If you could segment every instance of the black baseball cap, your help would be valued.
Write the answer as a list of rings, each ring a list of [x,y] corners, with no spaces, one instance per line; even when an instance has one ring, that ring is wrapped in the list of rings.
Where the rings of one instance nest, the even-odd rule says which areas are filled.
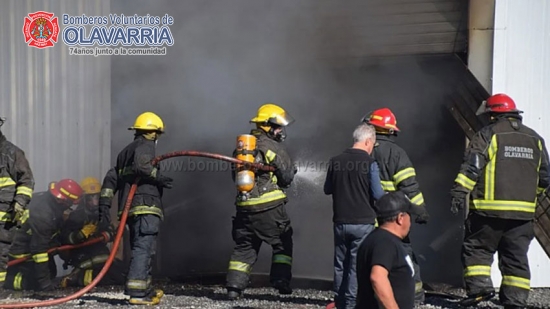
[[[417,216],[422,214],[422,209],[418,206],[412,203],[410,199],[403,192],[399,191],[394,191],[386,194],[377,201],[375,205],[375,209],[377,214],[377,217],[382,218],[387,218],[392,217],[404,212]]]

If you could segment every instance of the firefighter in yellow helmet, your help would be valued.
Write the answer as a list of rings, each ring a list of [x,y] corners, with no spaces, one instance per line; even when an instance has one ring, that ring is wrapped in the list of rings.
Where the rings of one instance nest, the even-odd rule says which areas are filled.
[[[132,252],[132,256],[126,282],[125,293],[130,296],[129,304],[140,305],[158,305],[163,294],[161,290],[152,290],[152,278],[150,272],[151,257],[154,251],[154,244],[159,231],[159,227],[164,215],[161,201],[163,189],[172,187],[172,179],[163,175],[151,162],[155,156],[156,141],[165,129],[162,119],[157,115],[151,112],[145,112],[137,117],[133,126],[128,129],[135,131],[135,139],[118,154],[115,166],[117,174],[117,185],[119,213],[124,206],[131,186],[136,180],[140,178],[129,213],[128,222]]]
[[[93,177],[87,177],[82,180],[80,184],[84,192],[82,201],[75,210],[70,213],[61,232],[61,241],[65,244],[79,244],[101,235],[105,236],[106,242],[99,243],[89,246],[60,253],[60,257],[64,260],[64,267],[71,265],[74,269],[71,273],[63,278],[61,282],[61,287],[74,286],[85,286],[89,284],[101,270],[109,255],[110,251],[106,244],[109,241],[113,238],[114,230],[108,222],[99,223],[99,197],[101,189],[101,184],[97,178]],[[124,284],[124,279],[122,273],[122,262],[115,260],[104,278],[102,279],[101,284],[109,285]]]
[[[284,206],[287,202],[287,197],[283,189],[289,187],[297,170],[285,148],[281,143],[286,138],[285,127],[291,124],[294,120],[284,109],[274,104],[269,103],[260,107],[256,116],[250,122],[255,124],[256,128],[251,131],[251,135],[256,137],[256,151],[255,158],[256,162],[272,165],[277,169],[273,172],[256,171],[254,179],[256,183],[245,200],[238,195],[236,201],[236,215],[233,220],[232,234],[235,244],[234,250],[230,259],[226,282],[228,298],[236,299],[241,296],[249,281],[249,274],[257,258],[260,247],[263,241],[272,246],[273,251],[270,275],[270,283],[282,294],[289,294],[293,292],[290,287],[293,245],[291,223]]]

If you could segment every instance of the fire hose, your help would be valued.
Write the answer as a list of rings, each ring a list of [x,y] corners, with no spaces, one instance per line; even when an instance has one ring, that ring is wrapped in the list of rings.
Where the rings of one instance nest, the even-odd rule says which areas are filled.
[[[89,240],[85,242],[79,244],[73,245],[65,245],[52,248],[47,251],[48,254],[51,254],[56,253],[62,251],[70,250],[84,247],[88,246],[105,241],[106,243],[109,239],[109,237],[104,235],[100,235],[102,236],[92,238]],[[31,256],[30,255],[9,261],[7,264],[8,267],[16,265],[26,261],[27,260],[31,258]]]
[[[121,241],[124,231],[128,215],[134,195],[137,189],[139,178],[137,178],[131,187],[121,215],[119,224],[112,248],[109,256],[100,272],[91,283],[80,290],[70,295],[61,298],[49,300],[26,303],[0,304],[0,308],[26,308],[41,307],[57,305],[79,298],[91,290],[100,282],[111,266]],[[252,168],[265,171],[274,171],[275,167],[258,163],[252,163],[240,160],[232,157],[211,153],[195,151],[177,151],[158,156],[152,160],[152,164],[156,167],[159,162],[170,158],[184,156],[195,156],[215,159],[243,165],[248,168]]]

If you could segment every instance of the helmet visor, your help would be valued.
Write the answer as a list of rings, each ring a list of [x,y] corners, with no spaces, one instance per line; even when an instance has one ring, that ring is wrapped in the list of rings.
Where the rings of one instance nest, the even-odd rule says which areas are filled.
[[[487,112],[487,108],[486,105],[487,101],[485,100],[484,100],[479,107],[476,112],[476,116],[478,116]]]
[[[285,112],[280,114],[275,115],[269,119],[269,123],[281,126],[287,126],[293,123],[295,120],[289,113]]]
[[[372,113],[372,111],[368,113],[363,116],[360,121],[362,123],[369,123],[370,121],[370,117]]]

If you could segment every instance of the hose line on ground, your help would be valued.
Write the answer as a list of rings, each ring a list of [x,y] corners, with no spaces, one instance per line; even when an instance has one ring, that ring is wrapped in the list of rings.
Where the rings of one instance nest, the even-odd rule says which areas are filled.
[[[0,308],[12,309],[13,308],[26,308],[41,307],[57,305],[79,298],[91,290],[100,282],[111,266],[116,254],[122,238],[132,201],[137,188],[139,177],[131,187],[121,215],[119,224],[112,248],[109,256],[100,272],[91,283],[73,294],[61,298],[49,300],[25,303],[0,304]],[[232,157],[211,153],[195,151],[177,151],[158,156],[151,162],[155,167],[161,161],[174,157],[189,156],[193,156],[202,157],[225,161],[242,165],[248,168],[253,168],[266,171],[274,171],[274,167],[257,163],[252,163],[240,160]],[[98,238],[97,242],[102,241],[102,238]],[[16,265],[22,261],[15,263]]]
[[[106,243],[109,239],[110,238],[104,235],[100,235],[102,236],[92,238],[89,240],[85,242],[79,244],[71,245],[65,245],[52,248],[47,251],[48,254],[52,254],[57,252],[70,250],[84,247],[88,246],[105,241]],[[27,260],[31,258],[31,257],[32,256],[29,255],[9,261],[7,264],[8,267],[16,265],[26,261]]]

